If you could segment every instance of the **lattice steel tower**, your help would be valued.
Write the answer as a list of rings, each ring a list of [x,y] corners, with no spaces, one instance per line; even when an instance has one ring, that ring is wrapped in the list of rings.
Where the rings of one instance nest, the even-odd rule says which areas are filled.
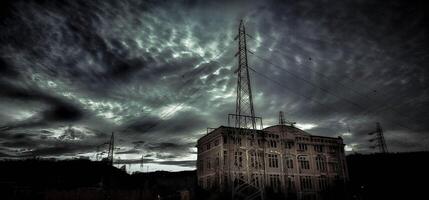
[[[384,136],[383,130],[379,122],[377,122],[376,125],[376,131],[368,133],[371,135],[376,134],[375,137],[369,140],[371,142],[375,141],[377,143],[373,146],[370,147],[378,147],[381,153],[388,153],[388,151]]]
[[[113,166],[113,162],[114,146],[114,134],[112,131],[111,137],[109,143],[108,155],[107,158],[108,164]]]
[[[280,111],[279,114],[279,125],[286,125],[286,122],[284,118],[284,114],[283,111]]]
[[[258,138],[262,138],[263,145],[265,145],[265,135],[257,131],[257,119],[260,123],[260,127],[262,130],[262,119],[255,116],[253,104],[249,70],[247,59],[246,34],[243,20],[241,20],[238,30],[238,34],[235,38],[238,42],[238,51],[235,55],[238,59],[238,68],[235,72],[238,78],[237,83],[236,110],[235,114],[229,114],[228,119],[228,125],[230,121],[229,117],[232,116],[235,121],[233,135],[229,135],[233,142],[228,144],[229,152],[229,174],[232,187],[232,199],[244,199],[249,200],[264,199],[265,179],[265,162],[264,158],[265,152],[265,146],[262,149],[256,146]]]
[[[256,129],[256,125],[255,116],[252,97],[252,93],[250,83],[249,71],[247,59],[247,55],[246,36],[245,28],[243,20],[241,20],[240,23],[237,37],[239,41],[238,50],[236,56],[238,56],[238,68],[236,72],[238,76],[237,85],[236,109],[236,113],[235,128],[247,128]],[[242,116],[250,116],[249,120]]]

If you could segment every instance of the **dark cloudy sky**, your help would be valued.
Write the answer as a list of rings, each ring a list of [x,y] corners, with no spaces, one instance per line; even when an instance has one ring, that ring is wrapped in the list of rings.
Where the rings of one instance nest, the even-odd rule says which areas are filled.
[[[371,152],[367,133],[375,129],[375,122],[380,121],[383,127],[390,151],[411,151],[428,150],[428,115],[429,11],[424,5],[413,1],[378,1],[368,0],[324,1],[147,1],[136,0],[116,1],[63,0],[51,1],[19,1],[1,2],[0,38],[0,158],[37,156],[67,158],[79,156],[94,158],[95,146],[107,141],[112,130],[116,133],[116,158],[125,163],[138,163],[143,154],[151,169],[181,170],[194,168],[196,140],[206,132],[206,128],[226,125],[227,114],[235,112],[236,60],[237,43],[234,39],[240,19],[245,19],[248,36],[248,49],[255,54],[249,54],[249,64],[256,72],[251,73],[255,110],[258,116],[263,117],[265,126],[276,124],[279,110],[285,111],[287,120],[296,121],[300,127],[313,134],[345,138],[348,151]],[[139,164],[133,164],[133,170],[139,170]]]

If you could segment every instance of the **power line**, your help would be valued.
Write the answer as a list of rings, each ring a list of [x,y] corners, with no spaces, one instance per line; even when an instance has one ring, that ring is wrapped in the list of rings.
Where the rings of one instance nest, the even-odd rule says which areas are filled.
[[[406,116],[406,114],[400,112],[393,108],[397,106],[398,105],[390,105],[383,101],[383,102],[380,103],[381,105],[374,106],[375,110],[368,107],[364,108],[356,114],[359,115],[366,116],[380,109],[384,110],[388,109],[393,111],[400,116],[405,116],[410,119],[410,116]],[[355,88],[348,87],[340,82],[336,82],[337,85],[341,85],[344,88],[348,89],[358,95],[369,99],[373,101],[372,97],[364,93],[362,93],[354,89]],[[332,81],[332,79],[328,76],[306,65],[299,64],[301,65],[299,66],[304,66],[318,75],[323,77],[328,80]],[[269,48],[262,44],[263,42],[260,40],[251,36],[251,35],[247,34],[248,37],[256,41],[260,42],[262,46],[266,49],[272,50],[274,48]],[[286,55],[286,52],[277,48],[275,48],[276,52],[282,55]],[[360,82],[356,80],[345,76],[344,78],[348,79],[354,83],[358,83]],[[376,92],[379,90],[372,88],[370,88],[371,92]],[[395,95],[391,95],[397,98],[389,98],[390,100],[397,99],[398,99],[396,93]],[[266,34],[262,34],[268,37],[272,37],[271,36],[267,36]],[[423,123],[426,123],[419,120],[417,120]],[[346,121],[350,120],[351,119],[347,119]],[[399,105],[402,104],[401,102]]]
[[[317,88],[322,91],[326,93],[339,99],[341,99],[356,107],[363,109],[365,109],[364,107],[350,100],[335,94],[329,91],[329,90],[319,86],[316,84],[311,82],[284,68],[254,53],[250,51],[249,52],[259,59],[275,67],[284,71],[293,77],[302,81],[303,81],[309,85],[310,85],[315,88]]]
[[[305,67],[311,71],[324,78],[327,80],[332,81],[332,78],[319,71],[312,68],[306,65],[299,64],[301,65],[299,66],[303,66]],[[350,87],[348,87],[344,84],[340,82],[335,82],[335,84],[340,85],[345,88],[349,89],[356,94],[361,96],[365,96],[369,98],[370,98],[370,96],[366,94],[361,93],[358,91]],[[250,38],[261,43],[261,46],[268,50],[272,50],[274,48],[269,48],[264,45],[262,45],[262,41],[253,37],[250,35],[248,35],[249,37]],[[282,55],[287,56],[287,53],[277,48],[276,48],[274,52],[278,52],[277,53]],[[353,82],[359,82],[357,81],[347,77],[344,77],[349,79]],[[371,91],[376,91],[374,90],[373,90]]]
[[[281,87],[286,89],[294,93],[295,94],[313,102],[317,103],[323,106],[330,107],[331,109],[335,109],[335,108],[320,102],[316,100],[315,99],[305,95],[297,92],[293,89],[290,87],[278,81],[273,79],[266,75],[257,71],[251,67],[249,65],[249,69],[255,73],[256,74],[276,84]]]
[[[366,107],[366,108],[352,101],[336,95],[334,96],[341,98],[346,101],[362,109],[355,114],[357,115],[361,115],[365,116],[375,112],[380,109],[384,110],[388,109],[393,111],[400,116],[405,116],[408,118],[412,117],[406,115],[408,114],[402,113],[393,108],[397,105],[390,105],[385,103],[387,102],[381,102],[382,105],[376,106],[375,105],[375,110],[371,109],[372,108]],[[348,87],[340,82],[337,82],[337,84],[342,86],[345,88],[350,90],[359,95],[374,101],[369,95],[361,93],[352,88]],[[289,74],[293,74],[291,72],[277,65],[276,65],[270,61],[259,56],[251,52],[254,55],[260,59],[264,60],[270,64],[288,72]],[[328,80],[332,80],[326,75],[305,65],[303,65],[320,76],[322,76]],[[263,47],[268,48],[263,45],[261,40],[254,38],[250,35],[248,34],[246,35],[250,38],[260,42]],[[314,86],[316,86],[317,85],[308,81],[303,78],[299,78],[302,80]],[[345,78],[357,83],[359,83],[359,81],[357,81],[351,78],[347,77],[345,77]],[[275,49],[279,52],[281,52],[285,53],[284,51],[277,49]],[[329,91],[320,87],[318,87],[323,91]],[[406,127],[406,126],[398,124],[396,121],[395,124],[397,124],[402,127]],[[374,89],[370,89],[375,92],[378,90]],[[351,120],[350,118],[345,120],[347,121]],[[426,123],[420,120],[416,120],[424,123]],[[293,76],[296,78],[298,77]],[[401,102],[399,105],[402,104]],[[394,98],[389,98],[392,99]]]
[[[342,78],[344,78],[348,80],[353,83],[359,84],[361,82],[357,80],[346,76],[342,76]],[[322,76],[327,76],[322,73],[316,70],[305,65],[304,65],[299,64],[306,67],[312,71]],[[267,49],[266,45],[262,45],[263,42],[259,39],[255,38],[248,34],[249,38],[250,38],[261,43],[261,46],[263,46]],[[376,88],[369,88],[368,91],[368,93],[380,92],[381,91]],[[287,55],[287,52],[284,51],[278,48],[274,49],[276,50],[278,54]],[[269,38],[277,40],[276,39],[271,36],[261,32],[258,32],[261,34]],[[363,86],[359,88],[368,88],[367,86],[361,85]],[[352,90],[358,94],[360,94],[360,92],[359,92],[355,90]],[[362,93],[361,95],[366,95],[364,96],[370,97],[366,94]],[[272,49],[273,48],[268,48],[270,49]],[[327,78],[329,78],[328,76]]]
[[[160,124],[164,121],[163,119],[169,116],[173,113],[179,111],[183,109],[184,108],[180,106],[186,105],[184,104],[191,100],[192,99],[189,99],[179,104],[177,104],[171,109],[165,113],[161,115],[157,121],[153,124],[145,129],[145,133],[146,132],[154,128]],[[229,49],[225,49],[225,50],[219,53],[218,55],[211,59],[207,61],[208,60],[199,64],[205,63],[209,63],[216,60],[226,53]],[[190,84],[192,79],[189,79],[182,84],[179,90],[183,89],[184,88],[189,84]],[[199,88],[195,88],[191,95],[195,94],[197,92],[202,89],[201,87]],[[149,114],[148,114],[141,119],[142,120],[143,120],[149,117]],[[196,75],[198,74],[194,74],[192,75]],[[181,75],[184,76],[185,74]],[[126,130],[129,128],[125,129]]]
[[[292,92],[297,95],[301,96],[313,102],[315,102],[323,106],[328,107],[332,110],[338,110],[338,108],[336,108],[318,101],[312,98],[302,94],[295,92],[293,89],[286,85],[280,82],[273,79],[266,75],[261,73],[250,67],[249,67],[254,73],[284,88]],[[385,120],[403,128],[413,131],[418,132],[420,132],[415,130],[414,129],[400,123],[395,120],[389,120],[391,119],[384,118],[384,120]]]

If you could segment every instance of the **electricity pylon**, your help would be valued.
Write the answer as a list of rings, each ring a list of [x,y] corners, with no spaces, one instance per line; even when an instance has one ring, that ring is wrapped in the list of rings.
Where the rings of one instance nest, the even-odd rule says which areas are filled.
[[[241,20],[239,25],[238,34],[235,38],[238,42],[238,52],[234,55],[238,57],[238,68],[235,72],[238,78],[237,82],[236,111],[234,116],[235,120],[235,124],[233,134],[229,143],[229,175],[232,188],[232,199],[264,199],[265,179],[265,149],[264,134],[258,135],[256,123],[256,119],[260,119],[262,129],[262,121],[260,117],[255,117],[255,113],[253,105],[252,94],[247,57],[246,34],[243,20]],[[262,141],[262,151],[260,148],[257,141]],[[233,161],[231,168],[231,160]]]
[[[249,69],[247,59],[247,51],[246,38],[245,27],[242,19],[239,26],[239,32],[235,39],[238,39],[238,51],[235,56],[238,56],[238,69],[234,72],[236,72],[238,76],[237,82],[236,111],[236,116],[235,127],[240,128],[249,128],[256,129],[256,125],[254,109],[253,104],[251,87],[250,82]],[[250,116],[250,122],[243,117],[244,116]]]
[[[109,143],[109,147],[108,152],[107,161],[109,165],[113,166],[113,162],[114,146],[114,134],[112,131],[111,137]]]
[[[291,122],[286,120],[284,116],[284,112],[283,111],[279,111],[279,125],[284,125],[295,126],[293,125],[297,123],[295,122]]]
[[[381,153],[388,153],[388,151],[384,136],[383,131],[379,122],[377,122],[376,125],[376,131],[374,131],[367,134],[372,135],[376,134],[374,135],[376,136],[368,141],[373,142],[375,141],[375,145],[371,146],[373,148],[379,147],[378,148]]]

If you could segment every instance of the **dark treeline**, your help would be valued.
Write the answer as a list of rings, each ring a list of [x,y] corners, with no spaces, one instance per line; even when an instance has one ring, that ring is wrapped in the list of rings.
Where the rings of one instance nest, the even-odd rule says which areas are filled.
[[[429,177],[429,152],[411,152],[409,153],[370,154],[368,155],[356,154],[347,156],[347,162],[349,170],[350,184],[348,189],[352,199],[370,200],[393,199],[425,199],[426,193],[428,186],[427,182]]]
[[[103,162],[95,162],[87,160],[57,160],[30,159],[26,160],[6,160],[0,161],[0,199],[4,200],[11,199],[79,199],[83,200],[88,199],[158,199],[160,196],[163,199],[180,199],[180,196],[193,194],[193,189],[196,188],[196,176],[195,171],[169,172],[160,171],[148,173],[135,173],[131,175],[117,168],[110,166]]]
[[[6,160],[0,161],[0,200],[15,199],[137,199],[210,199],[210,196],[216,197],[223,196],[218,194],[212,194],[208,191],[201,191],[196,184],[196,171],[169,172],[135,173],[131,175],[105,163],[86,160],[55,160],[30,159],[26,160]],[[360,200],[387,199],[419,199],[426,189],[428,177],[429,163],[429,152],[415,152],[411,153],[369,154],[355,154],[347,156],[350,181],[347,188],[348,198]]]

